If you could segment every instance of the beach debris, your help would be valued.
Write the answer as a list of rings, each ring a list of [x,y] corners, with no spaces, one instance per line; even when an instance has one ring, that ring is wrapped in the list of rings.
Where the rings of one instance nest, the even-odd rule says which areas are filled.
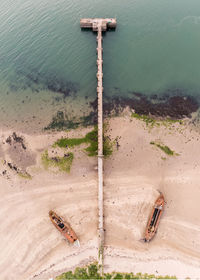
[[[18,172],[18,170],[17,166],[9,162],[7,163],[8,167],[12,170],[16,170],[14,171]]]
[[[162,193],[161,192],[155,203],[153,208],[149,219],[147,225],[145,232],[144,242],[148,242],[152,240],[152,239],[155,235],[157,231],[160,220],[164,208],[165,200],[164,202],[164,197]]]
[[[53,224],[64,236],[68,241],[78,247],[80,247],[80,244],[77,236],[73,229],[71,228],[70,224],[65,221],[53,211],[51,209],[49,212],[49,216]]]

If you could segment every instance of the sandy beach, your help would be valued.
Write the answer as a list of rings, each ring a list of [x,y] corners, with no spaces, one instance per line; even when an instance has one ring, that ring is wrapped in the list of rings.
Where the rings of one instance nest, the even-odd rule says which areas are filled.
[[[199,180],[200,168],[200,158],[198,153],[200,136],[185,120],[185,124],[175,123],[147,126],[145,122],[131,117],[130,112],[126,112],[123,116],[109,119],[107,133],[112,140],[117,139],[118,144],[114,146],[113,154],[104,161],[104,185],[105,235],[105,272],[119,271],[124,272],[139,272],[160,275],[174,275],[180,279],[188,277],[195,279],[200,279],[200,206],[199,202],[200,192]],[[14,131],[6,130],[0,131],[0,201],[1,209],[0,216],[1,220],[0,239],[0,272],[2,280],[11,279],[19,280],[32,279],[48,279],[68,270],[97,260],[98,251],[97,228],[98,224],[97,199],[97,158],[89,156],[83,151],[85,144],[69,150],[74,152],[74,160],[69,174],[52,169],[46,170],[41,161],[41,155],[47,148],[50,153],[55,153],[52,147],[53,142],[62,137],[81,137],[93,128],[81,128],[67,132],[44,133],[31,135],[15,131],[16,135],[22,137],[25,150],[21,142],[15,143],[12,137]],[[159,227],[157,234],[151,243],[147,244],[140,241],[143,237],[146,224],[154,202],[159,194],[159,190],[163,193],[167,203]],[[50,209],[55,210],[69,221],[80,239],[81,247],[77,248],[70,245],[51,224],[48,215]],[[155,145],[150,144],[150,142],[165,144],[176,153],[172,156],[167,155]],[[21,178],[15,169],[8,167],[8,162],[14,164],[21,170],[31,175],[31,179]],[[11,136],[11,141],[6,141]]]

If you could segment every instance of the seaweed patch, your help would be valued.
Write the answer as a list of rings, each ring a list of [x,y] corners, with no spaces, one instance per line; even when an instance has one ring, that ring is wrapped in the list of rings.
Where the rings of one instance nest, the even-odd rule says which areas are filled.
[[[133,98],[127,97],[107,97],[105,96],[103,105],[104,115],[107,116],[114,115],[118,115],[123,112],[123,110],[127,107],[135,111],[135,113],[142,115],[148,115],[150,114],[156,117],[162,117],[164,118],[169,117],[173,119],[182,119],[186,117],[190,118],[192,113],[197,111],[199,107],[198,101],[193,97],[185,95],[184,96],[180,95],[171,96],[169,95],[164,95],[160,97],[155,96],[155,95],[149,98],[145,95],[138,93],[133,92]],[[97,98],[95,101],[90,104],[94,111],[97,111]]]

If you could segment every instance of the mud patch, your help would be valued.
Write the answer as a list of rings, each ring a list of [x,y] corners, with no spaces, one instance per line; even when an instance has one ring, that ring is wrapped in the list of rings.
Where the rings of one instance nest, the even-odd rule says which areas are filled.
[[[25,141],[23,137],[19,136],[14,132],[13,134],[9,136],[6,140],[6,142],[8,146],[8,154],[11,160],[11,161],[15,163],[14,166],[18,169],[25,171],[27,167],[36,164],[36,156],[33,152],[29,151],[28,150],[25,144]]]

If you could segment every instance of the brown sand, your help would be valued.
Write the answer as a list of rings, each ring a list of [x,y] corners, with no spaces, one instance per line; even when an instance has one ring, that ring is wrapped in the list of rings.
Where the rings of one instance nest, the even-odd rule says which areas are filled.
[[[174,124],[150,129],[144,122],[132,118],[127,114],[122,117],[109,120],[109,134],[113,140],[118,137],[119,146],[110,158],[105,160],[105,186],[104,190],[105,202],[105,271],[136,272],[175,275],[180,278],[190,277],[195,278],[200,278],[200,206],[199,202],[200,192],[199,180],[200,168],[200,159],[198,153],[200,136],[187,125]],[[0,238],[0,269],[1,279],[47,279],[55,276],[78,265],[82,265],[97,259],[98,252],[97,241],[97,227],[98,223],[97,208],[97,172],[95,168],[97,163],[96,158],[89,158],[82,150],[84,146],[74,149],[75,157],[70,174],[53,171],[45,171],[41,164],[41,152],[47,148],[51,149],[52,143],[63,135],[78,137],[85,134],[89,129],[80,129],[67,133],[58,133],[42,135],[23,135],[27,148],[28,162],[27,157],[21,157],[22,166],[26,162],[28,172],[33,176],[32,180],[25,180],[4,164],[0,162],[0,202],[1,208],[0,217],[1,221]],[[153,241],[148,244],[139,241],[143,236],[147,220],[154,202],[158,195],[158,190],[163,192],[167,203],[157,234]],[[49,209],[53,209],[69,221],[79,237],[81,245],[78,249],[68,244],[51,224],[48,215]],[[0,136],[1,157],[7,161],[13,161],[13,154],[5,140],[13,132],[9,131],[1,131]],[[178,154],[170,157],[149,142],[158,140],[168,146]],[[6,170],[6,174],[1,174]]]

